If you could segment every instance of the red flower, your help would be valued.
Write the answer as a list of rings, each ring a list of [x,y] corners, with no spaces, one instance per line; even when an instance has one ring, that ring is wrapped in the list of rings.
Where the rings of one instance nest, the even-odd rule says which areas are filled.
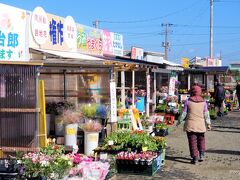
[[[57,146],[56,144],[55,149],[58,150],[59,148],[58,144]]]

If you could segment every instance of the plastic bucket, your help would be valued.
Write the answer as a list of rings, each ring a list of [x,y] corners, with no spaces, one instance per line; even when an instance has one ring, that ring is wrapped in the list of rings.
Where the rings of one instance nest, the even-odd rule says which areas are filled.
[[[137,97],[136,100],[137,98],[136,107],[139,111],[140,112],[145,112],[145,97]]]
[[[56,116],[55,121],[55,132],[56,136],[64,136],[64,126],[62,117],[58,116]]]
[[[93,150],[97,148],[98,147],[99,133],[100,132],[84,132],[84,154],[89,156],[90,155],[94,154]]]
[[[50,114],[46,114],[46,132],[48,137],[50,133],[50,124],[52,115]]]
[[[72,124],[65,125],[65,146],[76,146],[77,144],[77,136],[78,124],[76,123]]]

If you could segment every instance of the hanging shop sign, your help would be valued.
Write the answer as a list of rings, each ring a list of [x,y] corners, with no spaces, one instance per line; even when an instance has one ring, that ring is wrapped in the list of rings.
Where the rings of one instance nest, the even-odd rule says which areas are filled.
[[[27,22],[26,17],[27,19],[26,11],[24,10],[9,6],[2,4],[0,4],[0,61],[27,61],[28,59],[26,56],[26,50],[28,49],[26,41],[26,28]]]
[[[66,16],[68,17],[64,18],[50,14],[46,14],[42,7],[38,7],[37,8],[36,7],[31,15],[31,26],[30,41],[30,45],[28,45],[32,48],[38,48],[51,50],[62,51],[76,51],[76,32],[77,34],[76,24],[74,20],[71,16]]]
[[[123,36],[121,34],[110,32],[106,30],[103,30],[103,54],[110,55],[119,56],[123,56]]]
[[[134,59],[143,60],[144,50],[143,48],[133,47],[131,49],[131,59]]]
[[[110,32],[106,30],[103,30],[103,54],[110,55],[119,56],[123,56],[123,36],[121,34]]]
[[[78,24],[77,27],[77,51],[81,53],[93,55],[103,55],[103,41],[102,30],[93,28],[86,26]]]

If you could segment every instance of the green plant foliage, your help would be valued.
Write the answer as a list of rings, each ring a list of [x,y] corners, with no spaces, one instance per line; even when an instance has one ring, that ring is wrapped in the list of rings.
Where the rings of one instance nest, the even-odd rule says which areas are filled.
[[[82,112],[84,117],[89,118],[95,118],[97,113],[97,105],[95,104],[84,104],[86,105],[81,105],[81,106],[80,108]]]
[[[155,127],[157,129],[167,129],[167,125],[164,123],[157,123]]]
[[[155,111],[156,113],[161,112],[165,112],[167,108],[167,104],[165,103],[163,104],[161,104],[156,107]]]
[[[155,151],[158,150],[158,147],[156,142],[154,138],[146,133],[142,131],[138,131],[132,132],[125,130],[120,130],[110,134],[104,141],[103,146],[104,149],[108,149],[109,147],[108,142],[110,141],[114,141],[113,146],[110,147],[112,151],[113,150],[125,150],[130,148],[133,150],[141,151],[143,147],[147,148],[147,150]]]

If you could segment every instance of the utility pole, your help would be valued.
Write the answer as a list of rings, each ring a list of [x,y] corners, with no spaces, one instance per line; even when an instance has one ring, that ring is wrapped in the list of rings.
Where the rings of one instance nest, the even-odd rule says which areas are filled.
[[[165,49],[165,60],[168,60],[168,58],[169,44],[168,39],[169,27],[173,25],[174,24],[164,23],[163,22],[162,26],[165,27],[165,33],[164,31],[165,36],[165,40],[166,41],[162,42],[162,45]]]
[[[210,58],[213,58],[213,0],[210,0],[210,50],[209,54]]]
[[[94,22],[93,20],[93,27],[97,28],[98,30],[99,26],[99,20],[97,18]]]

